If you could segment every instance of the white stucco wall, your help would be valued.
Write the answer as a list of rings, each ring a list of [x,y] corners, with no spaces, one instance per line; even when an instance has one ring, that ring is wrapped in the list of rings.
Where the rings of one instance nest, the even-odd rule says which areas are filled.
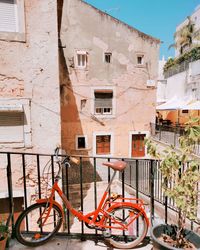
[[[186,72],[182,72],[180,73],[168,78],[167,81],[167,85],[165,90],[166,92],[165,97],[166,95],[166,99],[170,99],[174,96],[176,95],[178,98],[183,99],[185,95],[185,90],[187,81],[187,77]]]
[[[0,87],[0,97],[1,103],[8,103],[10,98],[14,102],[24,104],[21,100],[26,99],[30,100],[30,107],[29,114],[25,112],[25,119],[27,115],[30,126],[29,137],[30,137],[29,144],[24,147],[17,147],[17,150],[23,150],[41,153],[52,153],[57,144],[60,144],[61,139],[60,130],[60,97],[59,80],[58,57],[58,41],[57,18],[57,2],[49,0],[42,1],[34,0],[20,0],[24,5],[24,21],[25,33],[22,40],[16,36],[16,41],[9,41],[14,36],[8,32],[0,33]],[[11,150],[16,148],[13,141],[13,145],[0,145],[0,149]]]
[[[176,96],[181,99],[185,99],[190,98],[195,100],[200,98],[200,60],[199,60],[192,62],[189,64],[189,68],[185,71],[174,75],[166,79],[166,83],[162,82],[158,83],[157,94],[157,101],[162,98],[164,98],[168,100]]]

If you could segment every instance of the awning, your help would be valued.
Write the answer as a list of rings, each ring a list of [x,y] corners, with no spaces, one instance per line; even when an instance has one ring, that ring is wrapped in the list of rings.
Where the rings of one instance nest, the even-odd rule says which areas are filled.
[[[176,96],[174,96],[174,97],[170,99],[166,102],[162,104],[157,106],[156,109],[159,110],[175,110],[182,109],[183,105],[185,105],[187,102]]]
[[[178,98],[175,96],[163,104],[157,106],[156,109],[159,110],[200,110],[200,100],[192,100],[191,97],[185,97],[184,99]]]
[[[183,106],[182,109],[185,110],[200,110],[200,101],[198,100],[194,101],[192,101],[188,103],[188,104]]]
[[[23,107],[23,105],[21,104],[16,104],[10,105],[12,104],[3,105],[5,104],[0,104],[0,112],[24,112]]]

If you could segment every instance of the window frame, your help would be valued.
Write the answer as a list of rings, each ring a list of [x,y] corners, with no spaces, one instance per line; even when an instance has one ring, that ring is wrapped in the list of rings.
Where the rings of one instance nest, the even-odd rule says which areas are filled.
[[[137,54],[137,65],[139,66],[143,66],[144,64],[144,55],[142,54]],[[138,59],[141,58],[141,63],[138,62]]]
[[[111,64],[112,60],[112,53],[110,52],[105,52],[104,55],[104,62],[107,64]],[[109,56],[109,61],[106,60],[106,56]]]
[[[16,5],[16,26],[17,24],[16,32],[4,31],[0,31],[0,40],[7,41],[15,41],[24,42],[26,41],[25,32],[25,17],[24,0],[14,0],[14,4]]]
[[[105,105],[104,107],[94,107],[94,114],[97,115],[112,115],[113,106],[113,91],[111,90],[112,91],[106,90],[107,91],[100,90],[96,90],[94,93],[94,105],[96,106],[96,100],[97,98],[95,97],[95,93],[100,93],[104,94],[108,93],[112,93],[112,97],[110,98],[112,101],[111,100],[112,104],[112,107],[108,107]],[[110,112],[107,112],[104,110],[109,109],[110,109]],[[96,112],[97,109],[101,110],[101,112]]]
[[[184,117],[185,116],[189,115],[189,110],[187,109],[183,109],[182,111],[181,109],[181,113]]]
[[[15,106],[15,105],[24,107],[23,108],[23,112],[22,112],[24,117],[23,132],[23,138],[24,138],[23,142],[19,142],[15,141],[11,142],[0,143],[0,145],[3,145],[3,147],[8,148],[12,147],[25,148],[32,148],[32,140],[31,121],[31,103],[30,99],[27,98],[23,99],[12,99],[12,100],[9,98],[1,99],[0,97],[0,106]],[[9,111],[11,112],[15,112],[14,109],[13,111]]]
[[[76,150],[87,150],[88,148],[88,143],[87,136],[85,135],[76,135]],[[78,138],[85,138],[85,148],[79,148],[78,145]]]
[[[2,123],[0,121],[0,144],[22,143],[24,142],[24,125],[25,121],[24,112],[22,111],[9,110],[5,111],[0,111],[0,116]],[[6,132],[2,139],[2,132],[5,132],[6,129]],[[6,140],[4,137],[6,134]],[[6,133],[8,132],[9,134]],[[9,136],[12,135],[11,137]],[[13,133],[14,131],[14,135]]]
[[[93,132],[93,155],[97,157],[99,156],[106,157],[111,157],[113,155],[114,151],[114,133],[112,132],[104,131],[101,131],[97,132]],[[108,154],[97,154],[96,142],[97,136],[110,136],[110,153]]]
[[[102,86],[100,87],[92,87],[91,90],[91,113],[95,115],[97,118],[106,119],[112,119],[116,117],[116,95],[116,91],[115,87]],[[112,100],[112,113],[108,112],[96,113],[95,106],[95,92],[99,92],[101,93],[108,92],[112,92],[113,95]],[[106,106],[105,108],[107,108]]]
[[[87,69],[88,65],[88,52],[83,50],[76,50],[76,58],[75,60],[76,64],[76,68],[79,69]],[[79,61],[78,57],[80,56],[84,56],[85,58],[84,62],[86,63],[83,65],[79,65]]]

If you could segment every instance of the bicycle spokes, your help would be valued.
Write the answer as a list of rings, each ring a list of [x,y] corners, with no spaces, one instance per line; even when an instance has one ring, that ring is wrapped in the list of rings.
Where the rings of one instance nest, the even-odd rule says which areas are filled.
[[[106,227],[108,228],[104,234],[105,237],[109,238],[110,243],[114,246],[119,248],[123,248],[123,247],[127,248],[136,246],[143,239],[146,234],[148,226],[142,214],[138,211],[133,208],[125,206],[120,206],[122,207],[115,208],[109,213],[109,217],[106,221]]]
[[[60,227],[62,223],[62,213],[58,207],[54,206],[50,208],[47,203],[44,203],[40,204],[36,204],[30,207],[30,208],[27,212],[21,219],[20,226],[18,232],[21,241],[26,242],[26,244],[32,245],[38,243],[43,242],[51,237],[55,231],[59,230]]]

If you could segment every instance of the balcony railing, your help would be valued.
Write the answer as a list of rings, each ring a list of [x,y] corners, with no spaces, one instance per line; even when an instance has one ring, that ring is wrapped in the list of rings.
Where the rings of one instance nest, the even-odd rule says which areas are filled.
[[[167,70],[167,71],[164,72],[164,77],[167,78],[168,78],[174,75],[185,71],[188,70],[190,62],[192,61],[192,59],[188,59],[188,60],[182,62],[182,63],[175,65]]]
[[[151,123],[151,136],[155,139],[173,146],[177,148],[179,148],[179,137],[184,134],[184,126],[176,125],[178,126],[166,125],[162,125]],[[200,142],[198,142],[194,145],[193,150],[194,154],[199,155],[200,157]]]
[[[39,198],[45,198],[49,185],[53,184],[56,172],[56,168],[53,155],[37,154],[20,153],[0,152],[1,168],[1,187],[8,187],[4,197],[8,191],[9,209],[9,218],[13,231],[16,218],[19,212],[31,204],[35,203],[35,200]],[[167,199],[164,195],[162,187],[162,177],[159,171],[159,162],[155,160],[143,159],[144,160],[130,159],[119,159],[126,161],[128,165],[124,172],[120,173],[111,188],[109,192],[117,192],[125,197],[133,196],[144,199],[149,205],[147,209],[150,209],[152,219],[158,216],[157,206],[160,206],[163,221],[168,222],[169,212],[171,211],[175,214],[177,211],[175,205],[172,200]],[[62,183],[63,190],[74,207],[88,213],[88,209],[93,210],[95,209],[104,189],[109,181],[113,170],[102,166],[102,162],[109,161],[114,161],[118,158],[107,158],[80,156],[80,165],[73,165],[69,168],[64,168]],[[101,233],[93,229],[88,229],[83,223],[77,222],[66,210],[65,215],[65,221],[62,230],[59,234],[74,237],[84,238],[101,237]],[[196,228],[198,222],[190,222],[190,229]],[[20,206],[18,201],[22,201]],[[7,184],[2,181],[6,180]]]

